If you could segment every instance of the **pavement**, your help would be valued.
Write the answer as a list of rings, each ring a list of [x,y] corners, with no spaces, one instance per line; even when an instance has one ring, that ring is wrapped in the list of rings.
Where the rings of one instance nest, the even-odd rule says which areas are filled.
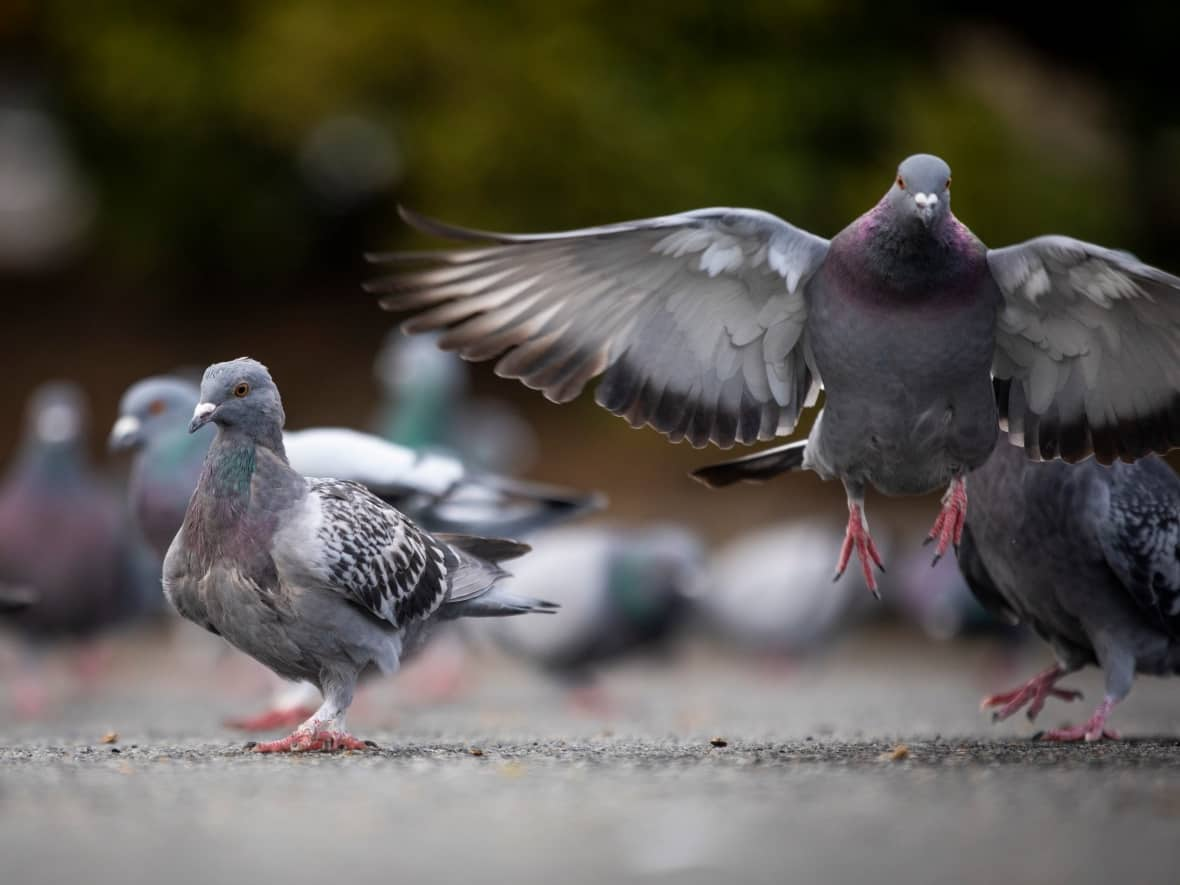
[[[603,674],[613,712],[591,716],[573,711],[562,687],[509,661],[481,655],[467,663],[462,694],[443,703],[431,699],[431,667],[412,670],[362,692],[349,722],[355,734],[378,744],[368,752],[261,757],[218,723],[223,715],[250,712],[265,698],[269,682],[248,661],[215,651],[193,630],[178,625],[178,641],[129,638],[118,643],[106,679],[84,692],[67,686],[40,722],[0,722],[0,854],[4,883],[410,882],[557,882],[1024,883],[1180,882],[1180,705],[1175,681],[1142,679],[1114,719],[1125,741],[1063,746],[1031,740],[1037,728],[1081,720],[1101,695],[1101,678],[1093,671],[1068,681],[1087,693],[1081,704],[1051,703],[1036,726],[1017,718],[996,725],[978,711],[979,695],[1014,684],[1046,663],[1043,648],[979,639],[937,643],[892,625],[852,632],[817,656],[796,661],[741,659],[693,642],[669,660],[632,662]]]

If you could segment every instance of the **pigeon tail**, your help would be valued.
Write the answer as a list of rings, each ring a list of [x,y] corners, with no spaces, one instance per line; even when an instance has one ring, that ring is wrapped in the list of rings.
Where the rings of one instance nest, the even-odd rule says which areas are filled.
[[[434,537],[451,547],[472,557],[492,563],[496,563],[517,558],[530,551],[531,547],[527,544],[508,539],[483,537],[471,535],[437,532]]]
[[[778,475],[803,466],[806,444],[806,439],[694,470],[691,476],[709,487],[717,488],[731,485],[738,482],[760,482],[768,480]]]
[[[511,540],[454,534],[438,533],[435,538],[447,544],[460,563],[453,574],[450,595],[439,615],[447,619],[463,617],[497,617],[535,612],[553,613],[558,607],[555,603],[511,593],[496,586],[501,579],[510,576],[498,563],[522,556],[531,549],[527,544]]]
[[[498,617],[532,613],[553,614],[560,608],[559,604],[537,598],[515,594],[498,587],[494,587],[486,593],[478,597],[448,604],[443,615],[447,617]]]

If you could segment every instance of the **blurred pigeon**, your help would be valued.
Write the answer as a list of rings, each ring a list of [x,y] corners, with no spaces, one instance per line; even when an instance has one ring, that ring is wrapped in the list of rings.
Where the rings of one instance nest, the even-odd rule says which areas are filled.
[[[371,668],[390,673],[424,641],[431,622],[467,616],[498,616],[552,610],[553,604],[512,594],[495,586],[506,574],[497,563],[526,553],[527,546],[511,541],[456,535],[431,535],[358,484],[331,479],[307,479],[289,467],[281,428],[285,420],[279,393],[264,365],[244,358],[210,366],[205,373],[190,430],[214,423],[217,431],[181,528],[164,559],[164,591],[181,615],[223,638],[285,678],[315,683],[325,698],[320,708],[287,738],[254,746],[260,752],[366,748],[345,730],[344,718],[360,675]]]
[[[704,548],[696,535],[678,526],[658,525],[643,528],[597,527],[572,527],[546,532],[532,539],[533,553],[513,566],[513,575],[503,586],[522,596],[542,595],[562,605],[560,617],[510,619],[482,625],[499,646],[550,673],[576,690],[575,700],[592,702],[595,667],[631,654],[656,648],[671,638],[686,620],[694,599],[699,595],[707,576]]]
[[[836,575],[856,551],[870,590],[877,587],[871,564],[881,565],[863,513],[867,485],[894,496],[948,488],[930,536],[940,557],[961,535],[967,500],[965,476],[990,456],[1000,422],[1033,459],[1133,458],[1180,443],[1180,281],[1123,253],[1056,235],[990,251],[950,213],[950,168],[936,156],[906,158],[881,201],[828,242],[763,211],[712,209],[560,233],[515,235],[465,230],[402,211],[407,221],[426,232],[476,243],[465,249],[374,256],[399,266],[393,277],[370,284],[386,309],[416,313],[402,325],[409,332],[445,330],[439,345],[473,360],[499,358],[495,368],[560,402],[572,399],[600,373],[597,402],[637,426],[649,424],[674,440],[728,447],[789,434],[822,385],[827,400],[807,439],[697,472],[710,485],[765,479],[799,466],[844,482],[850,515]]]
[[[1085,725],[1044,732],[1044,739],[1066,741],[1118,736],[1105,726],[1113,707],[1129,693],[1136,672],[1157,675],[1180,673],[1180,479],[1157,457],[1105,467],[1092,460],[1074,467],[1059,463],[1031,463],[1015,447],[1002,443],[973,479],[973,499],[960,554],[960,566],[973,592],[988,609],[1011,622],[1027,622],[1053,649],[1057,662],[1016,690],[984,698],[983,706],[997,708],[995,718],[1004,719],[1026,706],[1031,721],[1049,696],[1071,701],[1081,694],[1055,687],[1061,678],[1089,664],[1098,664],[1105,673],[1105,697]]]
[[[890,597],[902,617],[918,625],[925,634],[934,640],[947,640],[970,633],[998,631],[1015,639],[1014,628],[992,616],[975,597],[956,563],[949,560],[941,560],[932,569],[930,559],[917,550],[902,557],[898,568],[891,570]]]
[[[743,536],[719,549],[712,558],[710,592],[701,598],[701,609],[709,627],[723,638],[752,651],[776,654],[804,653],[827,639],[852,617],[861,594],[849,585],[833,590],[828,550],[834,536],[838,540],[840,530],[803,521],[768,526]]]
[[[428,335],[409,337],[394,329],[388,336],[376,359],[375,372],[384,394],[376,431],[390,441],[421,451],[453,453],[471,466],[496,472],[515,474],[527,468],[535,458],[537,443],[532,429],[524,418],[508,404],[498,400],[469,397],[470,379],[467,365],[457,355],[440,350],[436,345],[436,336]]]
[[[89,636],[109,625],[139,613],[145,604],[141,586],[137,582],[124,513],[117,495],[92,473],[85,450],[86,410],[82,392],[73,384],[57,382],[41,386],[33,393],[27,411],[22,449],[0,488],[0,587],[13,604],[3,605],[6,622],[28,637]],[[156,582],[154,596],[159,599],[159,586]]]
[[[442,454],[420,454],[364,433],[338,428],[324,428],[284,433],[284,445],[294,470],[308,476],[329,476],[359,482],[433,531],[518,535],[569,519],[601,506],[601,496],[470,471],[457,459]],[[179,528],[212,437],[208,431],[189,435],[187,425],[200,394],[197,386],[179,378],[156,376],[137,382],[125,392],[110,437],[111,450],[137,449],[130,483],[131,504],[145,536],[162,556]]]

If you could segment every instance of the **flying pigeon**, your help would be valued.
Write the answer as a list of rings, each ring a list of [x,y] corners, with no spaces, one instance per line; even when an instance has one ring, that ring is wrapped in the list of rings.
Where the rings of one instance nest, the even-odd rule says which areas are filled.
[[[307,476],[328,475],[360,483],[431,530],[479,534],[519,535],[569,519],[602,506],[602,497],[531,482],[469,471],[461,461],[443,454],[418,453],[367,434],[341,428],[318,428],[284,433],[284,446],[293,469]],[[135,383],[125,393],[108,442],[112,451],[135,449],[130,485],[131,505],[145,537],[163,557],[178,529],[200,474],[211,437],[210,431],[188,434],[188,424],[200,394],[196,385],[172,376],[154,376]]]
[[[146,602],[142,582],[137,582],[133,550],[119,497],[92,472],[86,453],[86,406],[81,390],[71,383],[55,382],[43,385],[33,392],[27,410],[22,448],[0,488],[0,595],[5,601],[0,607],[8,624],[29,638],[84,637],[143,612]],[[159,597],[158,583],[153,594]]]
[[[313,682],[325,697],[322,706],[287,738],[255,745],[257,752],[364,749],[367,745],[346,733],[344,718],[359,677],[367,670],[396,671],[401,661],[423,644],[432,622],[468,616],[497,616],[554,610],[554,604],[516,595],[495,586],[507,574],[498,563],[527,553],[527,546],[513,541],[427,532],[356,482],[306,478],[292,469],[286,457],[282,429],[285,418],[278,390],[263,364],[245,358],[209,366],[204,375],[190,431],[212,422],[217,428],[183,523],[164,560],[163,591],[181,615],[217,635],[287,679]]]
[[[1098,664],[1105,673],[1105,697],[1084,725],[1044,732],[1044,739],[1066,741],[1118,736],[1105,725],[1112,710],[1129,692],[1136,672],[1160,675],[1180,673],[1180,478],[1161,460],[1152,455],[1132,464],[1116,463],[1108,468],[1092,460],[1076,466],[1030,462],[1017,448],[1001,441],[991,458],[973,474],[973,504],[967,518],[959,560],[964,577],[981,604],[1006,621],[1028,623],[1052,648],[1057,662],[1016,690],[984,698],[983,708],[996,708],[995,719],[1005,719],[1024,707],[1032,721],[1050,696],[1071,701],[1081,694],[1056,687],[1061,678],[1089,664]]]
[[[386,309],[414,313],[402,325],[406,332],[445,330],[439,344],[472,360],[498,359],[495,369],[561,402],[575,398],[592,378],[602,375],[595,400],[635,426],[650,425],[673,440],[726,448],[790,434],[822,386],[827,400],[807,439],[703,470],[697,476],[710,485],[762,480],[799,466],[844,483],[850,515],[836,573],[841,575],[855,550],[870,589],[877,591],[871,566],[882,562],[865,520],[864,495],[869,484],[888,495],[913,495],[946,487],[942,508],[930,534],[939,556],[960,539],[967,505],[966,476],[990,456],[1000,425],[1034,459],[1131,459],[1180,444],[1180,280],[1123,253],[1056,235],[990,251],[950,210],[951,169],[938,157],[919,153],[903,161],[882,200],[829,241],[758,210],[718,208],[558,233],[517,235],[465,230],[402,211],[407,221],[425,232],[471,243],[463,249],[371,256],[396,266],[393,276],[370,284]]]
[[[482,625],[498,645],[552,675],[575,690],[574,700],[593,707],[598,700],[594,681],[598,667],[662,645],[684,624],[707,579],[705,550],[700,540],[688,530],[671,524],[626,528],[616,526],[568,527],[540,534],[532,540],[534,551],[517,565],[503,586],[523,596],[543,595],[562,605],[561,617],[501,620]]]

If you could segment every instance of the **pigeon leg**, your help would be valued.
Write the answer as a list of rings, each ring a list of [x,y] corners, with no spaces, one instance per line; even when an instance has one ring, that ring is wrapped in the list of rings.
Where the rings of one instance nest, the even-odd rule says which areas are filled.
[[[338,690],[327,690],[324,702],[319,709],[290,735],[277,740],[253,744],[253,752],[265,753],[352,750],[364,750],[372,746],[348,734],[345,728],[344,715],[351,698],[351,688],[346,692]]]
[[[942,506],[939,514],[924,543],[937,542],[936,550],[932,564],[936,566],[952,543],[957,554],[961,542],[967,507],[967,495],[965,478],[960,476],[953,479],[942,499]]]
[[[1028,705],[1027,715],[1030,721],[1034,720],[1042,709],[1047,697],[1055,697],[1065,701],[1073,701],[1082,697],[1081,692],[1055,688],[1056,682],[1071,672],[1055,664],[1035,676],[1023,685],[1011,691],[985,697],[980,704],[981,710],[999,707],[993,714],[993,721],[1000,721],[1006,719]]]
[[[1085,723],[1081,725],[1047,731],[1039,737],[1042,740],[1060,742],[1071,742],[1084,740],[1090,742],[1105,739],[1118,740],[1120,736],[1117,731],[1106,727],[1105,723],[1117,702],[1114,698],[1107,696],[1096,709],[1090,719]]]
[[[878,600],[880,596],[875,575],[872,570],[874,563],[883,573],[885,570],[880,555],[869,533],[867,522],[864,513],[863,499],[848,498],[849,520],[833,580],[837,580],[844,574],[854,549],[859,560],[867,587]]]

